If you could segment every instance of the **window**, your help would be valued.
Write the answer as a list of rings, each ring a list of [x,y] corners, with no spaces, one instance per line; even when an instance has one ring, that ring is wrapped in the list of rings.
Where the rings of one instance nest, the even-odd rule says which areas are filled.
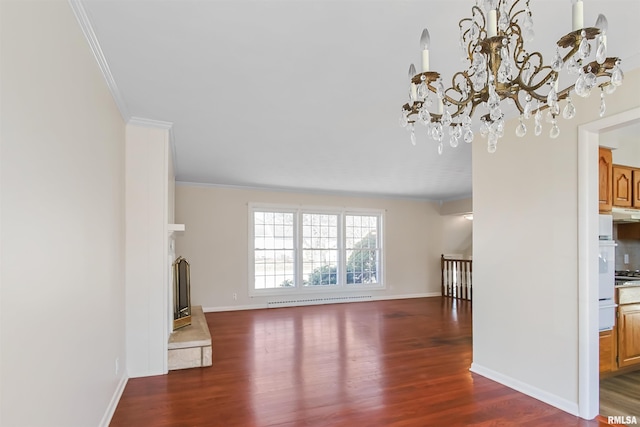
[[[382,287],[382,223],[383,215],[381,211],[338,210],[329,208],[317,208],[255,205],[250,206],[250,261],[251,295],[313,290],[342,290],[362,288]]]
[[[346,228],[347,284],[377,283],[378,279],[378,270],[380,250],[378,242],[378,217],[369,215],[346,215]]]
[[[295,270],[294,265],[295,261],[294,240],[294,212],[254,212],[254,242],[255,289],[270,289],[293,286]]]
[[[338,215],[332,214],[322,214],[302,213],[302,260],[303,282],[303,286],[333,285],[337,285],[338,247]]]

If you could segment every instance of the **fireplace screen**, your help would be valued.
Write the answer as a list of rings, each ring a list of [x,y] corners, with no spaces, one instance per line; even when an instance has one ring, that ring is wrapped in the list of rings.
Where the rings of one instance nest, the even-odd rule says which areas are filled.
[[[191,324],[190,286],[190,279],[189,264],[182,256],[176,259],[173,265],[174,289],[174,315],[173,328],[174,330]]]

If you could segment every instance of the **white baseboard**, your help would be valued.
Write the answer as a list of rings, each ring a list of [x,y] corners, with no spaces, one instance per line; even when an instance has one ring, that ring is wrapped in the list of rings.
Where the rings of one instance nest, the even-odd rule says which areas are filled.
[[[538,388],[485,367],[481,366],[476,363],[472,363],[470,371],[513,389],[557,408],[573,415],[579,416],[579,407],[577,402],[572,402],[568,400],[547,392]]]
[[[203,312],[213,312],[232,311],[247,310],[264,309],[268,308],[267,302],[262,303],[247,305],[230,306],[208,307],[203,307]],[[378,301],[385,300],[406,299],[415,298],[436,297],[441,296],[439,292],[432,292],[430,293],[426,293],[406,294],[386,296],[374,296],[364,301]]]
[[[203,312],[211,312],[234,311],[244,310],[267,309],[267,303],[263,303],[259,304],[246,305],[230,306],[208,307],[203,307]]]
[[[373,296],[371,300],[388,300],[405,299],[420,298],[433,297],[437,297],[441,296],[440,292],[434,292],[430,293],[426,293],[408,294],[399,295],[383,296]]]
[[[127,375],[125,373],[121,378],[113,394],[108,406],[102,419],[99,425],[101,427],[108,427],[114,414],[123,392],[125,388],[128,381]]]

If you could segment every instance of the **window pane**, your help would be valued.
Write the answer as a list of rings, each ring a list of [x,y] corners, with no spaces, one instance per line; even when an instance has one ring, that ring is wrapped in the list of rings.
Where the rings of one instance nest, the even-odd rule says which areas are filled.
[[[293,286],[295,273],[294,266],[295,258],[293,236],[294,212],[254,212],[254,283],[255,289],[269,289]]]
[[[347,215],[345,219],[345,238],[347,262],[346,268],[347,272],[347,284],[378,283],[378,264],[379,253],[378,228],[379,222],[377,216],[365,215]]]
[[[303,250],[302,254],[303,260],[302,270],[303,274],[303,284],[306,286],[312,286],[333,285],[337,284],[338,244],[338,214],[312,214],[304,213],[302,216],[302,238]]]

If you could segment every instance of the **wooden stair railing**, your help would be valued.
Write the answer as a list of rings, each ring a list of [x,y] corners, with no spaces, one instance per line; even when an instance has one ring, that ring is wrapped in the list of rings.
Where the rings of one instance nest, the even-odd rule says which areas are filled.
[[[445,255],[441,255],[441,295],[457,299],[467,300],[472,301],[472,260],[446,258]]]

